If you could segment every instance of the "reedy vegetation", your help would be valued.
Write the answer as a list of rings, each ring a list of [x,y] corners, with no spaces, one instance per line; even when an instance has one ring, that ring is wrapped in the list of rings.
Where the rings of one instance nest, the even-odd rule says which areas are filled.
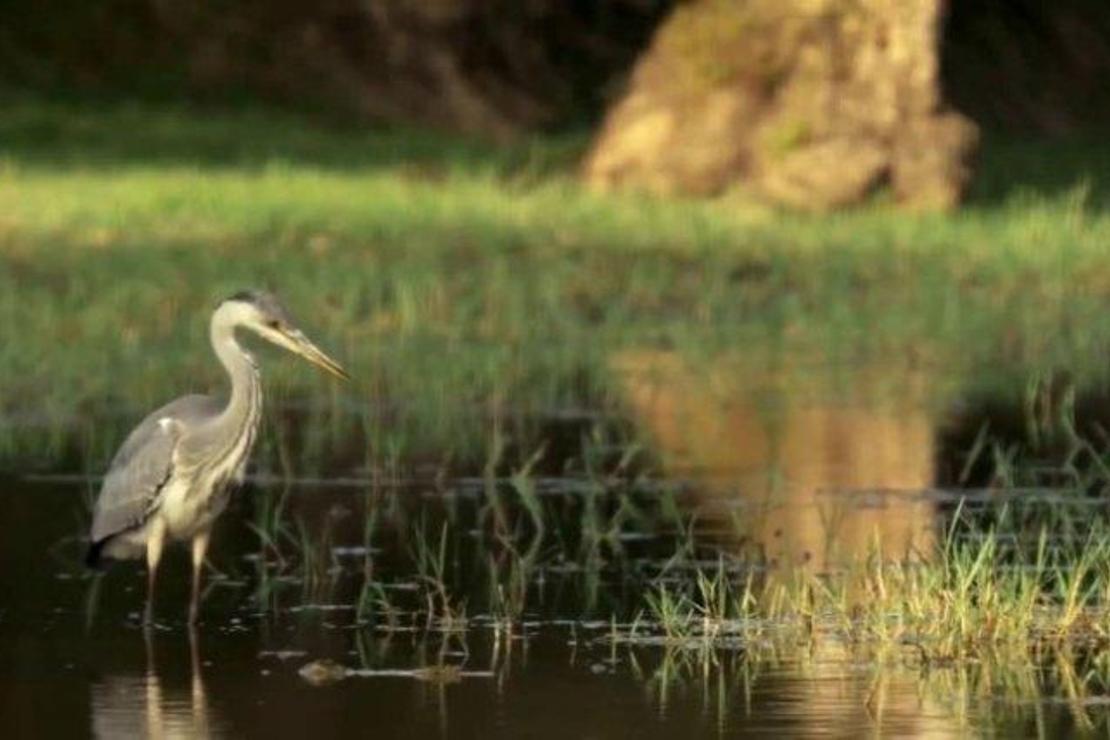
[[[432,520],[367,514],[356,603],[359,621],[414,619],[447,630],[480,616],[508,630],[548,598],[613,620],[612,641],[653,639],[678,647],[735,640],[748,647],[782,634],[823,635],[872,651],[905,648],[930,664],[1000,652],[1028,658],[1049,650],[1104,650],[1110,563],[1102,515],[1025,519],[1014,513],[954,517],[934,557],[910,564],[865,558],[833,573],[773,573],[734,553],[706,550],[677,492],[624,466],[599,466],[586,448],[567,495],[544,494],[535,466],[545,441],[537,429],[543,413],[566,408],[620,412],[607,361],[619,348],[666,347],[696,361],[758,344],[783,353],[817,346],[829,360],[913,353],[964,399],[987,393],[1020,401],[1030,378],[1068,367],[1079,390],[1105,382],[1110,262],[1103,142],[989,150],[977,199],[954,215],[907,215],[881,202],[853,213],[824,216],[786,214],[731,199],[702,203],[587,194],[570,177],[581,138],[536,140],[501,150],[413,132],[343,130],[268,110],[204,114],[147,106],[94,106],[15,99],[0,117],[0,378],[0,456],[10,465],[54,465],[68,449],[97,471],[137,415],[177,393],[217,387],[222,378],[206,347],[207,313],[220,297],[247,284],[272,286],[357,377],[349,389],[327,384],[296,364],[265,357],[271,421],[261,449],[262,467],[287,480],[332,466],[336,449],[368,474],[368,511],[404,512],[395,483],[416,459],[447,469],[484,467],[478,507]],[[310,601],[343,586],[330,544],[288,515],[281,498],[257,509],[259,608],[280,609],[282,578],[293,573]],[[1065,476],[1081,457],[1085,479],[1065,487],[1075,502],[1090,494],[1105,456],[1089,446],[1060,465]],[[990,446],[1001,491],[1018,490],[1027,465],[1009,450]],[[636,556],[624,535],[670,532],[670,552]],[[1011,186],[1009,176],[1034,173],[1051,160],[1053,173],[1072,161],[1074,178]],[[412,550],[393,572],[376,560],[374,542],[394,552],[399,531]]]
[[[877,202],[860,211],[823,217],[781,213],[733,199],[705,203],[587,194],[570,177],[584,137],[540,139],[501,149],[409,131],[343,129],[272,111],[193,112],[168,106],[55,103],[16,97],[0,117],[0,378],[1,457],[49,465],[67,451],[96,462],[108,455],[136,414],[181,391],[217,387],[222,378],[205,345],[208,312],[220,297],[247,284],[275,287],[314,334],[353,368],[357,381],[347,389],[328,385],[295,363],[264,358],[272,409],[292,399],[315,399],[297,418],[310,443],[297,448],[299,469],[324,467],[326,455],[356,430],[375,455],[483,460],[482,438],[468,432],[476,415],[526,416],[555,408],[616,408],[607,361],[620,348],[668,347],[696,360],[756,344],[783,352],[818,347],[831,361],[912,353],[966,396],[987,392],[1017,398],[1028,373],[1068,367],[1081,390],[1104,381],[1110,323],[1103,298],[1110,286],[1103,146],[1087,142],[989,148],[976,201],[956,215],[908,215]]]

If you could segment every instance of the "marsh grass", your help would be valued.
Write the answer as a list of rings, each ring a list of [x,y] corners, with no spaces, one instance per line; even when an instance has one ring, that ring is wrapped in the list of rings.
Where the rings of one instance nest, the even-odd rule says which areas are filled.
[[[289,507],[289,484],[260,492],[252,526],[258,537],[259,594],[272,597],[265,608],[278,613],[297,601],[292,589],[283,601],[272,596],[289,583],[300,584],[301,601],[352,600],[357,624],[455,631],[491,624],[502,635],[518,634],[523,624],[548,619],[607,620],[612,626],[607,639],[615,645],[660,645],[674,650],[745,649],[760,644],[831,642],[862,655],[895,655],[927,667],[986,660],[1038,660],[1061,651],[1079,652],[1093,660],[1110,651],[1110,510],[1106,497],[1110,479],[1110,441],[1084,438],[1076,429],[1073,409],[1065,403],[1059,413],[1029,416],[1030,443],[1017,445],[980,432],[964,458],[989,488],[934,491],[936,546],[893,560],[877,539],[823,570],[776,565],[745,541],[742,525],[735,533],[703,530],[698,497],[683,483],[653,477],[651,457],[616,426],[596,423],[583,428],[577,450],[559,462],[560,476],[547,475],[549,449],[544,445],[516,458],[499,423],[490,427],[483,475],[455,480],[441,468],[424,479],[407,479],[381,469],[365,479],[357,528],[338,536],[327,513],[335,504],[316,507],[325,524],[309,529]],[[337,560],[334,546],[353,541],[362,548],[358,559]],[[735,517],[755,516],[755,510],[738,509]]]
[[[543,414],[566,408],[615,409],[621,403],[607,362],[621,348],[667,347],[696,363],[751,345],[806,352],[816,346],[831,362],[911,353],[965,396],[988,393],[1016,398],[1030,373],[1068,367],[1079,390],[1100,387],[1107,375],[1101,357],[1110,337],[1105,252],[1110,226],[1098,170],[1076,170],[1075,179],[1001,187],[1005,157],[984,163],[989,187],[969,208],[955,215],[908,215],[880,205],[833,216],[792,215],[733,200],[703,203],[588,194],[570,177],[581,139],[540,139],[502,149],[411,131],[351,130],[267,110],[196,111],[170,106],[67,103],[15,97],[0,117],[0,378],[0,457],[26,465],[54,465],[66,456],[103,460],[140,414],[179,393],[220,388],[223,378],[206,345],[207,315],[219,298],[248,284],[276,288],[315,338],[350,365],[356,381],[342,389],[263,349],[270,408],[307,408],[293,419],[303,433],[268,449],[265,464],[309,473],[334,467],[337,457],[383,467],[408,458],[482,461],[485,420],[502,415],[522,462],[543,441],[535,431]]]
[[[455,631],[485,623],[511,635],[526,621],[568,617],[612,622],[606,639],[617,645],[660,645],[677,650],[746,649],[758,644],[799,644],[826,640],[863,655],[895,654],[926,667],[986,660],[1040,660],[1063,651],[1078,651],[1094,659],[1110,651],[1110,508],[1089,492],[1102,465],[1075,467],[1071,489],[996,491],[989,496],[953,493],[954,507],[937,519],[939,545],[910,559],[890,559],[878,541],[860,555],[822,571],[771,565],[753,551],[700,537],[696,512],[671,492],[608,472],[564,482],[560,490],[550,492],[527,466],[507,478],[475,483],[476,495],[434,506],[405,499],[407,489],[380,489],[369,496],[358,567],[343,569],[333,554],[335,540],[326,527],[313,531],[281,524],[258,525],[262,562],[302,584],[302,598],[320,601],[323,583],[334,593],[353,593],[341,583],[353,581],[358,623]],[[596,547],[582,522],[615,535]],[[500,518],[491,514],[490,489],[502,506]],[[273,510],[259,509],[260,522],[272,521]],[[274,541],[286,553],[264,557]],[[1022,470],[1023,457],[1006,463]]]
[[[1066,648],[1104,652],[1110,644],[1110,550],[1105,511],[1092,518],[1089,506],[1073,510],[1074,519],[1065,523],[1058,513],[1056,526],[1043,522],[1037,531],[1012,529],[1009,525],[1022,520],[1003,508],[984,529],[982,516],[956,511],[941,547],[932,557],[922,561],[883,560],[877,542],[873,554],[830,572],[752,568],[738,563],[726,568],[723,558],[713,570],[700,567],[681,580],[672,574],[656,582],[644,595],[644,610],[631,629],[612,636],[621,642],[658,642],[683,648],[721,644],[749,645],[767,640],[832,640],[869,651],[895,649],[913,654],[924,664],[938,664],[983,659],[989,656],[1034,656]]]

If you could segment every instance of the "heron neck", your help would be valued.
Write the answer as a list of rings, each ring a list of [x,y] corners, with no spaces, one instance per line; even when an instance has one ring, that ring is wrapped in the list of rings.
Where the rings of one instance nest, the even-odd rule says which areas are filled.
[[[218,358],[227,371],[231,386],[231,391],[227,405],[221,415],[222,420],[239,419],[250,415],[260,400],[258,371],[252,356],[238,342],[234,334],[235,324],[222,320],[218,311],[211,324],[211,341]]]

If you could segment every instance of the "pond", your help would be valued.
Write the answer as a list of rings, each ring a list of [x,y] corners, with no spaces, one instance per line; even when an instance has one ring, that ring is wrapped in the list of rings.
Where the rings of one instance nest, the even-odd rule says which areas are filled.
[[[318,480],[258,469],[217,525],[199,626],[184,624],[189,572],[183,549],[171,550],[163,566],[153,628],[139,625],[145,580],[141,566],[126,562],[94,577],[80,568],[81,541],[97,476],[14,472],[0,480],[0,511],[9,535],[0,541],[0,728],[14,736],[300,737],[309,732],[426,736],[568,737],[923,736],[1105,734],[1110,725],[1105,638],[1099,627],[1110,558],[1092,538],[1105,517],[1095,448],[1041,420],[1067,413],[1070,396],[1049,382],[1027,408],[969,403],[914,362],[835,366],[814,357],[774,365],[747,357],[705,367],[661,351],[614,356],[624,410],[555,414],[527,444],[507,430],[484,466],[401,464],[383,470],[354,464]],[[988,649],[948,641],[884,602],[870,612],[867,602],[945,600],[954,590],[918,591],[921,583],[963,587],[968,621],[1006,581],[981,581],[984,569],[1019,574],[1037,568],[1031,600],[1007,606],[1035,614],[1008,638],[998,626]],[[1068,564],[1084,558],[1077,597],[1068,597]],[[1009,442],[1019,438],[1045,455],[1025,460]],[[836,578],[869,563],[860,583]],[[1067,629],[1058,609],[1075,608]]]

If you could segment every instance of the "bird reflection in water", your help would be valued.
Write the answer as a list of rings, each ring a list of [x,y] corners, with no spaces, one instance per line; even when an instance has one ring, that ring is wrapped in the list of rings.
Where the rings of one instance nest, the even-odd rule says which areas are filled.
[[[146,661],[145,673],[139,675],[127,674],[110,675],[92,685],[92,735],[97,738],[114,740],[118,738],[211,738],[222,736],[211,724],[207,694],[201,670],[198,639],[195,627],[188,630],[191,674],[189,690],[165,684],[158,670],[151,629],[144,630]]]

